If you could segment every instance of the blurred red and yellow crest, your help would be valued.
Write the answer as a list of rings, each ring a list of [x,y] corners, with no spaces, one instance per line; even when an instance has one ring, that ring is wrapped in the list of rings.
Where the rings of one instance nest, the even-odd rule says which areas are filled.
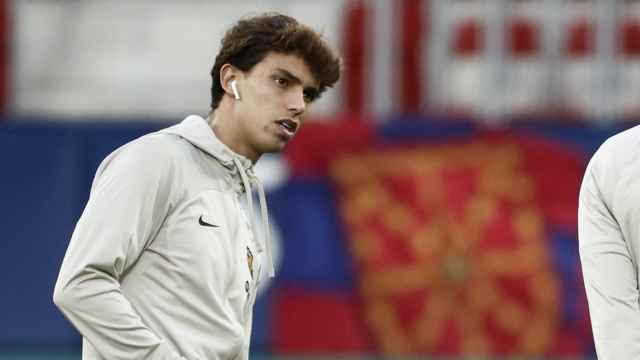
[[[560,285],[554,274],[545,236],[545,224],[537,198],[535,182],[528,172],[522,150],[516,142],[475,141],[458,144],[370,150],[338,156],[331,163],[330,172],[339,192],[339,206],[346,228],[359,277],[358,286],[364,306],[363,314],[376,343],[386,354],[527,355],[533,356],[547,353],[552,346],[558,328]]]

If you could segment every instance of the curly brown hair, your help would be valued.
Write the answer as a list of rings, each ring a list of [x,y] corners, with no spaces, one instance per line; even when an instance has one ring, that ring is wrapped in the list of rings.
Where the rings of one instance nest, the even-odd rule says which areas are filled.
[[[319,33],[289,16],[277,13],[265,13],[260,15],[241,19],[231,28],[226,32],[221,42],[221,49],[216,58],[215,63],[210,73],[212,78],[211,95],[211,110],[216,109],[225,92],[220,83],[220,70],[223,65],[228,63],[243,71],[249,71],[258,63],[264,59],[269,52],[274,52],[286,54],[294,54],[301,57],[309,67],[313,76],[318,84],[316,98],[320,96],[328,87],[332,87],[339,79],[341,70],[341,60],[332,50]]]

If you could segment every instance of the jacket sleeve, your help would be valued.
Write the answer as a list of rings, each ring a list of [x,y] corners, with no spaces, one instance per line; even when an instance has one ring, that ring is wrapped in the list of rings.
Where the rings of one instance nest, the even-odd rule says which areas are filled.
[[[170,154],[159,139],[147,135],[119,149],[105,159],[96,173],[89,200],[76,226],[60,269],[53,296],[54,302],[87,341],[106,359],[182,359],[169,344],[155,334],[144,322],[122,293],[120,287],[120,279],[136,261],[149,241],[154,237],[171,207],[171,187],[174,169]]]
[[[598,167],[607,163],[597,163],[606,159],[597,159],[597,152],[586,171],[580,191],[578,215],[579,250],[596,351],[600,360],[640,359],[640,313],[636,263],[629,242],[639,240],[626,238],[620,224],[621,219],[617,219],[612,210],[612,206],[603,193],[610,194],[616,184],[602,183],[602,179],[609,167]],[[640,222],[640,213],[636,212],[631,214],[636,227]]]

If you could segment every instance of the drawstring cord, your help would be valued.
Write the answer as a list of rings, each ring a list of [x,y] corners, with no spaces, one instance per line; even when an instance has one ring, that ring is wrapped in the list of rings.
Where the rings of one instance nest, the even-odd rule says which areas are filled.
[[[267,259],[268,259],[269,273],[269,277],[274,277],[275,275],[274,266],[271,251],[271,241],[270,228],[266,198],[263,186],[258,178],[254,177],[258,186],[258,190],[260,202],[261,220],[262,220],[264,237]]]
[[[266,198],[263,187],[258,177],[252,176],[253,182],[257,185],[259,196],[260,208],[263,231],[263,238],[258,243],[266,252],[269,269],[269,277],[274,277],[275,274],[273,262],[270,245],[270,231]],[[235,156],[233,159],[235,165],[238,170],[244,187],[248,208],[252,231],[255,238],[258,238],[257,227],[255,223],[255,217],[253,214],[253,201],[251,187],[251,182],[248,177],[243,166]]]

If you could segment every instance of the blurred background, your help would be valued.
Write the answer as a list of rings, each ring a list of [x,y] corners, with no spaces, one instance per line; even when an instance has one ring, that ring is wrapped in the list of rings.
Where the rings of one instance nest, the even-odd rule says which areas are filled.
[[[607,137],[635,125],[640,113],[640,1],[604,0],[338,0],[203,1],[187,0],[84,1],[0,0],[0,335],[0,359],[80,359],[80,337],[51,302],[53,286],[73,228],[87,200],[92,177],[100,161],[115,148],[143,134],[177,123],[190,114],[208,115],[210,72],[223,32],[241,16],[268,11],[284,12],[320,31],[343,56],[345,71],[339,84],[312,107],[307,123],[283,154],[263,157],[257,169],[266,186],[278,251],[277,278],[265,284],[256,306],[252,349],[255,359],[365,359],[369,358],[454,359],[589,359],[595,357],[577,250],[576,215],[579,184],[588,159]]]

